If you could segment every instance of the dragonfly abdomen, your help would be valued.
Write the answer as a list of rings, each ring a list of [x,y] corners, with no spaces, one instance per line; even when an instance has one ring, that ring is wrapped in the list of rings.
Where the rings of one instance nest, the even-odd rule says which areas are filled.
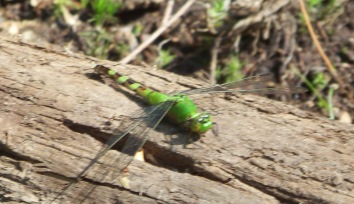
[[[155,91],[154,91],[146,86],[135,81],[126,76],[122,75],[121,75],[115,71],[106,67],[102,65],[96,65],[95,68],[94,68],[96,72],[100,74],[107,75],[111,78],[117,83],[124,86],[133,91],[146,100],[149,104],[154,105],[162,102],[166,100],[160,99],[159,101],[159,98],[165,98],[163,97],[154,96],[151,100],[151,95],[157,95],[159,93]],[[154,98],[158,98],[155,100],[153,100]],[[156,92],[157,94],[153,94]]]

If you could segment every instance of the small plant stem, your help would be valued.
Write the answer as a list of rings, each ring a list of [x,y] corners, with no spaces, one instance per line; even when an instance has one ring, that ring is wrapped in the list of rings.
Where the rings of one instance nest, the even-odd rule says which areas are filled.
[[[331,85],[328,91],[327,101],[328,105],[328,110],[329,118],[332,120],[336,119],[335,118],[333,107],[333,97],[335,89],[339,87],[336,87],[332,85]]]
[[[305,22],[311,37],[318,51],[325,63],[327,67],[327,68],[336,81],[338,82],[341,88],[344,88],[345,84],[344,83],[338,75],[336,70],[327,56],[323,50],[323,49],[314,31],[310,21],[309,16],[307,12],[305,4],[303,0],[298,0],[299,2],[301,11],[303,14]]]
[[[218,55],[219,47],[221,42],[221,38],[219,35],[215,40],[213,48],[211,51],[211,56],[210,71],[210,84],[215,84],[216,82],[216,70],[218,62]]]
[[[318,91],[313,84],[314,83],[312,83],[303,75],[296,69],[295,68],[295,72],[307,86],[311,91],[318,99],[321,103],[322,104],[323,104],[325,109],[328,111],[328,106],[327,102],[322,95],[321,92]]]

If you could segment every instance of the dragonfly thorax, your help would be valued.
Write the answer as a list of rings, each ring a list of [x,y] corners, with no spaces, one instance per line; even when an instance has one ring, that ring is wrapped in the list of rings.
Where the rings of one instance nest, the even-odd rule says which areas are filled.
[[[176,95],[170,96],[169,101],[173,101],[174,103],[171,108],[167,115],[170,121],[174,122],[174,123],[182,125],[184,128],[196,133],[203,133],[207,131],[211,128],[212,124],[210,114],[208,113],[200,113],[197,108],[194,102],[186,95],[180,94],[181,95]]]

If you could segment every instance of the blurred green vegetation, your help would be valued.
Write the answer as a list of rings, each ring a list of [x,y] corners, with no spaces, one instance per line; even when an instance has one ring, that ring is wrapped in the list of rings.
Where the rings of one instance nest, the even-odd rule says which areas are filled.
[[[85,9],[86,8],[92,9],[93,13],[92,21],[94,21],[96,25],[97,26],[101,27],[106,23],[116,23],[118,19],[114,16],[120,9],[121,8],[123,4],[117,1],[113,0],[81,0],[82,5]]]
[[[238,56],[234,55],[231,55],[228,61],[222,66],[217,67],[216,73],[216,77],[219,83],[227,83],[229,82],[241,80],[244,77],[242,73],[242,69],[245,64],[240,60]]]

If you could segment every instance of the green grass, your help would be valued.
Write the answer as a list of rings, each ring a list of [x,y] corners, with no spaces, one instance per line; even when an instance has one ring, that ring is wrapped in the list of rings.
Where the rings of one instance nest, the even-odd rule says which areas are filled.
[[[329,80],[325,78],[324,74],[320,72],[316,73],[313,78],[312,81],[309,80],[297,70],[295,72],[301,79],[306,85],[309,89],[314,95],[317,99],[317,101],[316,105],[321,109],[325,109],[328,114],[329,118],[333,120],[335,117],[333,107],[333,102],[334,92],[337,88],[337,86],[333,84],[329,86]],[[327,96],[323,96],[322,91],[328,87],[328,91]]]
[[[306,3],[309,9],[312,10],[313,10],[318,6],[322,5],[323,1],[324,0],[307,0]]]
[[[95,22],[96,26],[102,26],[106,23],[116,23],[117,19],[114,16],[121,8],[123,4],[118,2],[114,0],[81,0],[82,6],[85,8],[91,8],[93,12],[93,16],[92,20]]]
[[[91,56],[97,57],[102,59],[106,57],[108,52],[109,47],[112,40],[103,29],[98,31],[89,31],[80,33],[80,35],[84,40],[87,47],[87,49],[85,49],[85,54]]]
[[[216,71],[216,77],[218,82],[225,83],[240,80],[244,77],[241,70],[244,65],[244,63],[237,57],[239,56],[232,55],[228,61],[223,67],[218,67]]]
[[[339,7],[336,1],[337,0],[307,0],[305,2],[307,6],[308,11],[311,18],[311,21],[321,21],[326,19],[327,18],[332,18],[331,14],[335,13],[336,10],[340,8]],[[302,13],[300,13],[299,16],[300,21],[303,26],[305,24]]]
[[[129,51],[129,46],[125,43],[123,42],[115,44],[113,40],[113,35],[107,32],[103,29],[97,29],[94,31],[89,31],[80,33],[80,35],[84,40],[84,42],[87,48],[85,50],[85,54],[91,56],[97,57],[101,59],[107,59],[108,53],[111,52],[117,53],[121,56],[126,55]]]
[[[158,56],[156,60],[156,64],[157,66],[162,68],[163,67],[164,67],[170,63],[174,60],[176,56],[169,50],[160,49],[158,53]]]
[[[137,37],[141,35],[143,28],[143,24],[142,26],[141,22],[138,22],[134,24],[132,31],[135,37]]]
[[[323,19],[327,17],[337,9],[337,4],[336,0],[307,0],[306,2],[310,13],[313,14],[317,13],[318,19]]]
[[[106,23],[116,23],[118,19],[114,16],[121,8],[123,4],[114,0],[81,0],[81,7],[80,4],[75,4],[73,1],[69,0],[55,0],[53,5],[54,5],[53,13],[56,18],[61,18],[63,14],[63,9],[72,10],[87,9],[88,11],[92,11],[92,17],[91,21],[94,21],[96,25],[101,27]]]
[[[208,10],[208,17],[212,27],[214,28],[218,28],[219,27],[222,25],[223,21],[227,15],[227,11],[225,9],[225,1],[223,0],[215,0],[211,2],[211,5],[209,9]]]
[[[53,4],[53,16],[58,19],[59,19],[63,17],[64,9],[71,10],[69,9],[74,9],[76,10],[81,8],[76,4],[75,4],[70,0],[55,0]]]
[[[122,6],[122,4],[114,0],[80,0],[81,4],[75,4],[70,0],[56,0],[54,4],[54,15],[57,19],[63,18],[64,12],[73,12],[73,10],[87,10],[92,17],[89,21],[95,22],[96,27],[89,31],[79,33],[83,40],[84,45],[86,46],[85,53],[87,55],[94,56],[103,59],[107,59],[108,55],[111,51],[120,55],[125,55],[128,51],[128,45],[123,42],[121,43],[115,44],[113,40],[113,34],[106,31],[104,25],[108,23],[112,24],[117,22],[119,20],[114,16],[119,10]],[[135,32],[142,32],[137,28]]]

